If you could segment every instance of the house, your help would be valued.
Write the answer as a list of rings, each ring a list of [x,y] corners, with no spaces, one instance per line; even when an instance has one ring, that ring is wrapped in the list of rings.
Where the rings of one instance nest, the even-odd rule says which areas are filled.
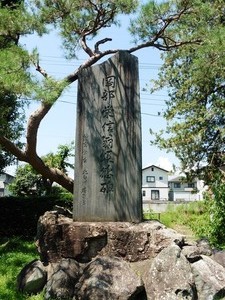
[[[14,177],[8,174],[3,172],[3,173],[0,174],[0,197],[9,196],[10,194],[10,193],[7,187],[8,187],[8,184],[11,183],[14,178]]]
[[[168,199],[171,201],[194,201],[203,200],[203,194],[205,190],[203,181],[196,178],[194,179],[190,182],[186,181],[184,176],[174,176],[169,178],[168,183],[170,189],[169,190],[169,195]]]
[[[184,176],[169,176],[169,172],[162,168],[158,167],[154,165],[150,165],[142,170],[142,195],[143,203],[147,201],[191,201],[195,201],[202,200],[205,189],[203,181],[196,178],[190,182],[186,181]]]
[[[169,191],[168,180],[168,171],[154,165],[150,165],[142,170],[142,197],[144,203],[144,201],[155,200],[168,200]]]

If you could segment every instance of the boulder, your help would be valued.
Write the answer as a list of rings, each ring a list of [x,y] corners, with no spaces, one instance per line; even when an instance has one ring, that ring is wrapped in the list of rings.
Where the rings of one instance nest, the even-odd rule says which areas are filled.
[[[202,255],[211,256],[213,252],[213,251],[207,239],[201,239],[191,245],[186,245],[182,247],[182,252],[188,260],[191,264],[192,263],[199,260],[200,259],[202,259]]]
[[[202,255],[202,259],[199,260],[191,264],[192,270],[194,277],[195,282],[198,293],[198,300],[224,299],[225,295],[225,269],[219,264],[209,257]]]
[[[225,268],[225,251],[223,250],[214,250],[212,255],[212,259],[221,265]]]
[[[45,299],[56,299],[54,298],[61,299],[67,299],[65,300],[72,299],[72,298],[74,294],[74,288],[77,281],[80,276],[80,271],[81,269],[78,263],[74,260],[69,258],[68,259],[64,258],[66,259],[62,259],[57,263],[50,264],[48,267],[48,275],[49,279],[46,285],[45,290]]]
[[[83,274],[79,280],[75,287],[75,293],[74,300],[95,300],[99,299],[104,300],[126,300],[130,299],[137,300],[142,300],[147,299],[146,296],[143,284],[140,279],[132,269],[130,268],[128,263],[120,258],[98,257],[91,262],[90,262],[84,270]]]
[[[153,261],[151,266],[144,276],[143,280],[144,280],[146,292],[149,300],[153,300],[160,299],[167,300],[190,299],[196,299],[196,290],[194,280],[192,273],[191,267],[188,261],[185,257],[181,252],[181,248],[176,245],[171,245],[161,251]]]
[[[30,294],[35,294],[41,291],[44,287],[47,281],[47,274],[46,270],[44,266],[40,260],[33,260],[23,268],[17,277],[17,286],[19,291]]]

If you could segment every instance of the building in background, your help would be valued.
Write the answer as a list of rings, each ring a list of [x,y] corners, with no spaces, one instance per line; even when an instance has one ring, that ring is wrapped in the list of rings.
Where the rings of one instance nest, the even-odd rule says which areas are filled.
[[[204,183],[203,181],[196,178],[189,182],[182,176],[175,176],[170,175],[168,171],[154,165],[150,165],[142,170],[142,196],[143,202],[146,201],[196,201],[203,200],[203,194],[205,190]]]
[[[162,168],[158,167],[154,165],[150,165],[142,170],[142,189],[143,211],[147,212],[151,211],[155,213],[160,213],[166,211],[169,206],[172,210],[179,205],[192,201],[196,201],[203,200],[203,195],[207,188],[204,186],[204,182],[197,179],[193,179],[191,183],[187,181],[184,176],[178,176],[172,175],[166,170]]]
[[[14,178],[13,176],[3,172],[3,173],[0,174],[0,197],[2,197],[9,196],[10,194],[9,190],[8,189],[8,185],[12,182]]]
[[[168,182],[168,171],[154,165],[150,165],[152,166],[147,167],[142,170],[142,196],[143,202],[147,200],[158,200],[163,201],[168,200],[169,189]]]
[[[203,194],[205,190],[204,183],[202,180],[197,180],[199,179],[195,178],[190,182],[186,180],[184,176],[172,176],[168,178],[169,192],[168,200],[173,201],[196,201],[203,200]]]

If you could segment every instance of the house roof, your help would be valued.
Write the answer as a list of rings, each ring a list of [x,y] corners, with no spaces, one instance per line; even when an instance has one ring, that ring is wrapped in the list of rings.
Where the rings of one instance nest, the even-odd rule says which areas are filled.
[[[5,175],[9,177],[14,178],[14,176],[6,172],[2,172],[1,171],[0,176],[2,175]]]
[[[156,168],[157,168],[168,173],[169,173],[169,171],[159,167],[155,165],[150,165],[150,166],[143,168],[142,171],[146,170],[153,167]]]
[[[183,175],[184,176],[180,175],[179,176],[169,177],[168,182],[180,182],[182,181],[187,183],[187,182],[191,183],[189,182],[196,182],[197,180],[197,178],[194,178],[190,181],[188,181],[186,177]]]
[[[169,178],[169,180],[167,181],[174,182],[182,182],[180,181],[184,180],[184,176],[178,176],[174,177]]]

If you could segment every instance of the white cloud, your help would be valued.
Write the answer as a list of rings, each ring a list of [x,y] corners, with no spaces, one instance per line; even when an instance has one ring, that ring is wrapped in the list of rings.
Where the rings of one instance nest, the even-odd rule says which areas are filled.
[[[173,165],[167,157],[161,156],[160,156],[157,161],[156,164],[158,166],[161,168],[162,168],[168,171],[172,171],[173,169]]]

